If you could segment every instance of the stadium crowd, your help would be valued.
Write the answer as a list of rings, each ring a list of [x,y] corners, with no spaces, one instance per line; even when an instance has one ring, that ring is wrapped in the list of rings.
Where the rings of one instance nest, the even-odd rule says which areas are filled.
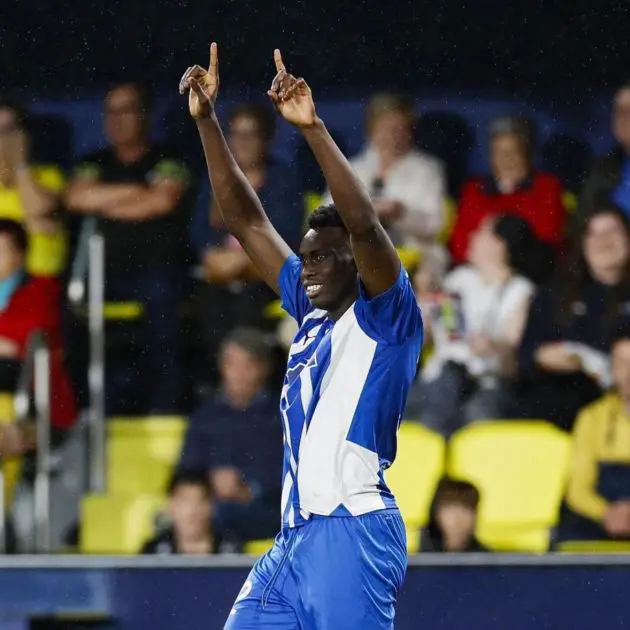
[[[37,164],[31,159],[29,113],[15,100],[0,97],[0,385],[3,392],[15,389],[31,333],[44,329],[51,347],[53,439],[61,444],[86,405],[85,318],[70,308],[64,295],[80,225],[93,216],[105,242],[106,302],[137,304],[138,316],[107,320],[106,407],[107,417],[189,415],[183,444],[168,487],[170,516],[143,548],[143,553],[213,553],[238,550],[248,541],[271,538],[278,529],[282,432],[276,408],[284,357],[295,327],[281,315],[276,296],[260,281],[240,245],[224,228],[207,177],[174,150],[150,140],[151,98],[145,87],[131,82],[111,88],[104,103],[104,148],[81,158],[69,174],[54,164]],[[573,436],[565,498],[554,540],[630,540],[630,85],[623,85],[614,96],[611,120],[616,149],[596,162],[579,190],[569,190],[561,176],[536,169],[536,135],[527,120],[508,116],[494,121],[489,130],[489,173],[467,179],[456,196],[450,196],[446,167],[439,159],[416,148],[414,102],[401,95],[386,93],[373,96],[365,115],[365,147],[352,161],[413,280],[425,322],[425,347],[421,368],[410,393],[405,421],[417,423],[447,441],[480,421],[540,419]],[[246,103],[232,110],[226,122],[228,140],[236,160],[259,195],[274,225],[292,247],[298,246],[309,210],[331,200],[328,192],[300,182],[295,169],[271,154],[276,115],[267,107]],[[484,491],[469,480],[443,477],[436,486],[428,521],[416,534],[422,551],[484,551],[490,548],[475,535],[477,512]],[[33,425],[14,425],[7,416],[0,427],[0,455],[5,462],[33,455]]]

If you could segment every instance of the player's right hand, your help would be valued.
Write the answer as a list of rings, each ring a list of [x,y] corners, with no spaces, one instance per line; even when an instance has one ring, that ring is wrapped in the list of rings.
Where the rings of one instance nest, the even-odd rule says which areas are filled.
[[[198,65],[196,65],[187,69],[179,83],[179,92],[183,95],[188,89],[189,93],[189,108],[191,116],[196,119],[207,118],[214,112],[214,104],[218,95],[219,85],[218,56],[217,43],[212,43],[210,49],[210,58],[208,71]]]

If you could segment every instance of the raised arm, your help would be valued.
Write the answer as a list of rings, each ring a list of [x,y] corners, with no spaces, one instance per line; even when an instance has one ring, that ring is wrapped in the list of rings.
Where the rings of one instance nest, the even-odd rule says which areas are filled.
[[[214,108],[219,86],[218,59],[217,45],[213,43],[210,50],[210,65],[208,71],[196,65],[186,71],[180,82],[180,94],[189,91],[189,110],[197,125],[204,151],[213,191],[226,226],[242,245],[266,283],[278,293],[278,276],[285,261],[291,254],[291,250],[271,224],[253,188],[237,164],[231,153],[221,130]]]
[[[286,120],[298,127],[311,149],[324,175],[337,209],[350,233],[351,245],[361,281],[370,296],[374,297],[386,291],[396,282],[400,273],[401,264],[395,249],[378,218],[367,193],[349,163],[335,143],[324,124],[317,116],[310,88],[303,79],[298,79],[287,73],[279,49],[274,54],[277,74],[268,93],[279,111]]]

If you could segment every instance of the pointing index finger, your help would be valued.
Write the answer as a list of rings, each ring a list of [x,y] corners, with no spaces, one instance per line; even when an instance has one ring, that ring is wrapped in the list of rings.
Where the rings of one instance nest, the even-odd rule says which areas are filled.
[[[285,66],[283,62],[281,53],[279,49],[275,49],[274,52],[274,59],[276,67],[277,72],[285,72],[286,70]]]
[[[218,73],[218,48],[216,42],[212,42],[210,49],[209,72],[216,76]]]

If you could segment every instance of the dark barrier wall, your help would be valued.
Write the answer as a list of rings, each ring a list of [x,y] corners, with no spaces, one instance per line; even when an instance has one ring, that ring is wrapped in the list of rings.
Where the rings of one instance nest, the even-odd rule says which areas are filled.
[[[496,557],[494,565],[481,564],[484,559],[458,558],[419,559],[423,564],[410,567],[398,611],[396,630],[610,630],[630,627],[630,560],[616,557],[588,559],[565,556],[558,559]],[[220,630],[248,571],[246,566],[201,566],[206,560],[176,561],[172,567],[163,565],[171,560],[157,557],[119,562],[113,559],[92,561],[93,568],[80,568],[91,559],[52,559],[55,565],[47,568],[41,559],[23,560],[20,568],[0,568],[0,629],[28,627],[21,621],[29,614],[82,612],[105,613],[112,616],[111,627],[120,630],[147,628],[154,630]]]

